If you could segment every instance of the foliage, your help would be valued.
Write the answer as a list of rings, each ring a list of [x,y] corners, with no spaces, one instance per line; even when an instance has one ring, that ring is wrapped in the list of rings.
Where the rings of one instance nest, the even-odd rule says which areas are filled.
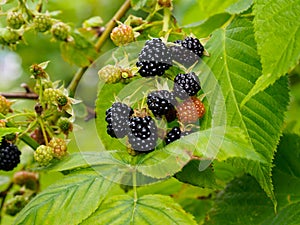
[[[31,66],[23,71],[29,84],[23,84],[24,92],[0,92],[6,110],[0,116],[0,138],[18,145],[22,152],[21,164],[11,172],[0,172],[0,223],[7,224],[246,224],[299,224],[299,169],[300,133],[298,121],[292,121],[299,110],[300,93],[296,92],[299,79],[299,14],[300,0],[247,0],[213,1],[195,0],[160,0],[124,1],[113,17],[104,25],[107,15],[89,15],[74,25],[68,22],[67,17],[55,10],[64,10],[61,3],[19,0],[15,1],[0,1],[0,43],[6,52],[14,52],[24,58],[41,43],[50,50],[43,57],[39,54],[34,56],[40,63],[30,62]],[[196,73],[200,80],[201,90],[195,97],[202,101],[205,107],[205,115],[194,124],[185,124],[178,120],[171,122],[154,116],[146,107],[147,94],[154,90],[172,90],[173,84],[172,79],[179,73]],[[147,40],[160,37],[167,49],[173,49],[175,40],[182,40],[189,36],[200,39],[205,51],[201,59],[188,69],[178,62],[167,68],[163,76],[147,78],[141,76],[136,63]],[[113,138],[107,131],[107,110],[115,101],[121,101],[134,109],[134,115],[152,116],[157,126],[159,140],[154,150],[143,154],[130,146],[127,137]],[[176,125],[188,134],[167,145],[164,141],[165,134]],[[79,134],[85,133],[87,140],[76,147],[78,124],[86,127]],[[50,65],[59,66],[66,74],[55,75]],[[94,149],[88,149],[89,144],[100,139],[101,145]],[[97,86],[97,94],[91,97],[92,86]],[[105,70],[105,81],[96,76]],[[82,4],[73,2],[74,6],[82,11]],[[57,181],[52,178],[59,173],[63,175]],[[114,49],[110,36],[118,47]],[[53,63],[51,51],[55,51]],[[54,77],[63,81],[54,81]],[[14,215],[7,209],[13,209]],[[65,148],[68,143],[68,154]],[[52,151],[43,152],[47,148]],[[14,204],[19,200],[22,204]],[[112,37],[111,32],[116,27]]]

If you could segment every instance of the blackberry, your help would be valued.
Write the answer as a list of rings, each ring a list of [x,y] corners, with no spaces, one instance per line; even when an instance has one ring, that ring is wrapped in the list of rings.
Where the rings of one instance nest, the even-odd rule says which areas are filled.
[[[121,138],[125,137],[128,133],[130,129],[129,128],[129,118],[133,113],[133,109],[126,105],[126,104],[119,102],[115,102],[106,112],[106,117],[105,119],[108,124],[107,127],[107,132],[111,137],[116,138]]]
[[[197,94],[197,93],[201,88],[199,79],[197,75],[193,72],[185,74],[179,74],[175,77],[174,82],[174,92],[175,96],[180,98],[181,99],[185,99],[189,97],[189,96],[193,96]]]
[[[178,40],[174,42],[177,45],[170,47],[172,54],[173,60],[185,66],[185,67],[189,67],[199,60],[199,58],[203,55],[204,49],[203,45],[200,42],[197,38],[188,37],[183,40]]]
[[[122,46],[132,42],[135,40],[134,33],[132,27],[124,24],[120,24],[119,26],[114,28],[111,33],[110,36],[112,40],[116,46]]]
[[[150,116],[145,116],[147,117],[132,117],[130,120],[130,126],[131,132],[129,132],[128,137],[129,142],[134,150],[138,152],[148,152],[153,151],[156,146],[156,142],[158,138],[157,129],[157,127],[154,121]]]
[[[20,157],[21,153],[18,148],[18,147],[13,144],[9,143],[5,140],[3,139],[0,146],[0,170],[9,171],[13,170],[20,162]]]
[[[176,105],[176,100],[173,93],[166,90],[160,90],[158,91],[154,91],[148,94],[147,99],[147,104],[149,109],[151,110],[155,117],[159,117],[160,119],[164,114],[169,123],[171,121],[176,118],[176,113],[174,113],[175,110],[174,105]]]
[[[173,127],[172,130],[167,133],[165,140],[165,144],[167,145],[172,142],[178,139],[180,139],[181,135],[182,132],[181,132],[180,128],[176,126],[177,127]]]
[[[53,156],[56,158],[60,159],[67,155],[67,145],[65,141],[66,140],[64,140],[60,138],[52,138],[50,142],[49,143],[49,147],[52,147],[53,149]]]
[[[155,39],[148,40],[145,45],[141,51],[139,55],[138,62],[135,64],[139,67],[141,67],[139,70],[140,75],[144,77],[155,76],[155,75],[162,76],[166,70],[170,68],[172,60],[171,53],[171,52],[168,48],[162,41],[162,40],[158,38],[153,38]]]

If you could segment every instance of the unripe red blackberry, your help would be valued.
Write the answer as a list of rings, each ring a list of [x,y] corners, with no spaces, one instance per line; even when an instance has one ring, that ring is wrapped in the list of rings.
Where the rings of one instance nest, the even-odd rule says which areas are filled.
[[[106,66],[99,70],[98,73],[100,80],[101,80],[108,84],[112,84],[117,83],[121,80],[122,76],[122,71],[120,67],[111,65],[106,65]]]
[[[132,148],[137,152],[144,152],[144,153],[152,151],[155,149],[158,136],[157,131],[157,127],[154,121],[150,116],[145,116],[147,117],[132,117],[130,120],[130,131],[128,135],[128,140]]]
[[[56,158],[60,159],[67,155],[67,145],[65,141],[66,140],[64,140],[60,138],[54,138],[49,142],[49,146],[53,148],[53,156]]]
[[[4,139],[3,138],[0,147],[0,170],[9,171],[14,169],[20,162],[20,157],[21,153],[18,148],[17,146],[8,142]]]
[[[189,96],[193,96],[196,95],[201,88],[199,79],[197,75],[193,72],[189,72],[191,73],[183,74],[179,74],[175,77],[174,82],[174,92],[175,96],[181,98],[181,99],[185,99],[189,97]]]
[[[62,41],[66,41],[69,35],[70,29],[70,27],[66,24],[62,22],[58,22],[54,24],[53,23],[51,30],[52,36],[57,40]]]
[[[112,40],[116,46],[122,46],[132,42],[135,40],[134,33],[132,27],[124,24],[120,24],[120,25],[114,28],[111,33],[110,36]]]
[[[13,183],[18,185],[22,187],[25,186],[27,190],[28,189],[35,191],[38,189],[39,175],[39,174],[35,172],[23,171],[19,171],[15,173],[13,177]]]
[[[34,153],[34,158],[37,163],[41,166],[47,166],[52,161],[54,153],[53,150],[53,148],[48,146],[42,145],[40,145],[36,150]]]
[[[43,14],[40,14],[35,16],[33,21],[35,30],[39,32],[43,32],[41,33],[48,31],[51,27],[53,22],[52,21],[51,17],[47,15]]]
[[[146,77],[158,75],[158,76],[162,76],[166,70],[170,68],[172,63],[172,58],[171,53],[167,46],[163,43],[161,39],[157,38],[153,38],[155,39],[148,40],[145,44],[139,55],[138,61],[136,64],[139,68],[140,66],[139,72],[141,76]]]
[[[12,28],[15,29],[19,29],[25,22],[25,21],[21,12],[20,12],[10,11],[12,12],[8,12],[6,20],[7,21],[7,25]]]
[[[201,100],[195,97],[191,97],[180,104],[176,107],[177,111],[177,116],[179,121],[185,124],[198,122],[196,121],[199,121],[197,120],[203,117],[205,113],[205,107]]]
[[[106,117],[105,119],[108,125],[107,126],[107,132],[111,137],[118,138],[122,138],[126,136],[130,130],[129,125],[129,119],[130,117],[133,113],[133,109],[125,104],[120,102],[115,102],[106,112]]]
[[[72,132],[73,128],[73,124],[72,123],[69,119],[65,117],[61,117],[57,122],[57,125],[64,134],[68,135],[69,132]]]
[[[4,96],[0,95],[0,113],[4,115],[5,115],[12,110],[10,109],[12,108],[10,108],[12,104],[9,100],[7,100]]]

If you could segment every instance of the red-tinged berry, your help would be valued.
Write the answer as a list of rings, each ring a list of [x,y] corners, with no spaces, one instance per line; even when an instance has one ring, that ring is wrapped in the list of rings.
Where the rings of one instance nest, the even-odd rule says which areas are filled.
[[[130,130],[129,125],[129,120],[130,116],[134,113],[132,108],[125,104],[120,102],[115,102],[106,112],[106,117],[105,119],[108,125],[107,126],[107,132],[111,137],[116,138],[122,138],[126,136]]]
[[[35,30],[42,33],[47,31],[50,30],[51,27],[53,23],[51,17],[47,15],[43,14],[40,14],[35,16],[33,21]]]
[[[130,131],[128,135],[128,140],[130,144],[132,149],[133,149],[137,152],[144,152],[144,153],[152,151],[155,149],[158,136],[157,131],[157,127],[154,121],[150,116],[145,116],[147,117],[132,117],[130,120]]]
[[[153,38],[155,39],[148,40],[145,44],[139,55],[138,61],[136,64],[139,68],[140,66],[139,72],[141,76],[146,77],[158,75],[158,76],[162,76],[166,70],[170,68],[171,67],[172,59],[171,53],[167,46],[162,42],[162,40],[158,38]]]
[[[111,33],[110,36],[112,40],[116,46],[122,46],[132,42],[135,40],[134,33],[132,27],[124,24],[120,24],[120,25],[114,28]]]
[[[149,109],[151,110],[155,117],[157,117],[161,118],[162,116],[166,116],[166,118],[169,122],[175,119],[176,117],[176,113],[173,113],[175,110],[174,106],[178,103],[177,102],[175,98],[173,93],[166,90],[157,90],[159,91],[154,91],[149,93],[147,97],[147,104]]]
[[[67,155],[67,145],[65,141],[66,140],[64,140],[60,138],[54,138],[49,142],[49,146],[53,148],[53,156],[56,158],[60,159]]]
[[[37,163],[41,166],[45,166],[49,165],[53,158],[54,152],[52,147],[43,145],[40,145],[36,150],[34,153],[34,158]]]
[[[21,12],[11,11],[12,12],[8,12],[6,20],[7,21],[7,25],[10,27],[14,29],[19,29],[25,22],[25,21]]]
[[[181,99],[186,99],[190,96],[192,96],[196,95],[201,88],[199,79],[197,75],[193,72],[189,72],[191,73],[183,74],[179,74],[175,77],[174,82],[174,92],[175,96],[180,98]]]
[[[57,122],[57,126],[60,128],[61,132],[67,135],[70,133],[68,132],[72,132],[73,128],[73,124],[69,119],[65,117],[61,117]]]
[[[19,171],[15,173],[13,177],[13,183],[18,185],[22,187],[25,186],[27,190],[28,189],[35,191],[37,191],[39,187],[39,174],[34,172],[24,171]]]
[[[180,139],[181,135],[182,132],[181,132],[180,128],[176,126],[177,127],[173,127],[167,134],[165,140],[165,144],[168,145],[170,143],[175,141],[176,140]]]
[[[20,162],[20,157],[21,153],[16,145],[12,144],[8,142],[4,139],[3,138],[0,147],[0,170],[9,171],[13,170]]]
[[[179,121],[185,124],[192,123],[196,123],[198,120],[199,119],[203,117],[205,113],[205,107],[201,100],[195,97],[191,97],[180,104],[176,107],[177,111],[177,116]]]
[[[32,65],[31,65],[29,69],[31,74],[32,74],[35,79],[40,78],[47,78],[48,76],[44,69],[38,64],[34,64]]]
[[[51,28],[51,31],[52,35],[56,40],[61,41],[66,41],[69,35],[70,29],[70,27],[66,24],[62,22],[58,22],[54,24],[53,24]]]
[[[9,100],[7,100],[4,96],[0,95],[0,113],[4,115],[5,115],[12,110],[10,109],[12,108],[10,108],[12,104]]]

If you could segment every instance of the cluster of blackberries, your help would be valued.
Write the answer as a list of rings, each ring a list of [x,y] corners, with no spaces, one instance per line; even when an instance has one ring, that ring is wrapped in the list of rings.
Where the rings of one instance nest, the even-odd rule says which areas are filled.
[[[156,90],[147,94],[147,104],[148,108],[157,119],[165,118],[167,122],[171,122],[177,119],[182,124],[188,124],[197,122],[205,113],[205,109],[203,103],[197,98],[195,96],[201,88],[198,76],[193,72],[185,74],[178,74],[175,78],[173,91],[165,90]],[[149,152],[155,149],[158,138],[158,129],[154,120],[147,113],[143,116],[136,116],[133,109],[124,103],[116,102],[106,111],[107,133],[114,138],[122,138],[126,136],[128,137],[128,141],[131,146],[131,148],[138,152]],[[182,132],[179,126],[175,126],[168,132],[164,138],[164,141],[166,145],[190,133],[186,131]]]
[[[13,144],[8,142],[4,139],[3,139],[0,146],[0,170],[9,171],[14,169],[20,162],[20,157],[21,153],[16,145]]]
[[[178,40],[174,42],[174,46],[168,47],[166,45],[161,39],[157,38],[152,39],[147,41],[144,46],[139,55],[136,65],[140,67],[139,72],[141,76],[145,77],[156,76],[154,75],[162,76],[166,70],[168,70],[171,66],[173,61],[175,61],[185,66],[185,67],[189,67],[199,60],[199,59],[203,54],[204,50],[203,46],[197,38],[188,37],[183,40]]]

